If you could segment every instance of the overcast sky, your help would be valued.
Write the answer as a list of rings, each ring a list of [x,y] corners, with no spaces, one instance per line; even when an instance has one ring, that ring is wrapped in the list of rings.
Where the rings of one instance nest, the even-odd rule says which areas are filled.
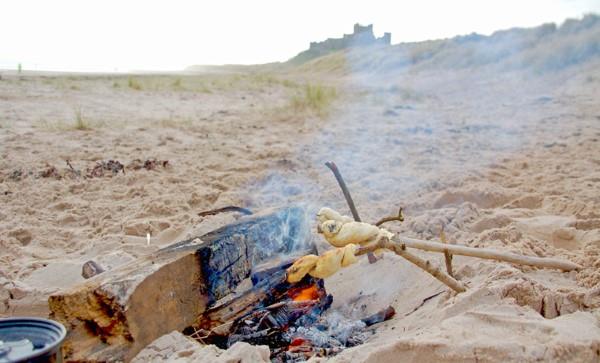
[[[373,23],[377,37],[384,32],[392,32],[392,43],[450,37],[473,32],[488,34],[496,30],[517,26],[528,27],[548,22],[561,23],[565,18],[578,17],[590,12],[600,13],[600,0],[503,0],[499,1],[471,0],[368,1],[286,0],[231,0],[195,1],[173,0],[154,1],[100,0],[2,0],[0,6],[0,68],[15,68],[18,62],[22,62],[25,69],[45,69],[82,71],[177,70],[193,64],[252,64],[286,60],[308,47],[309,42],[350,33],[355,22],[366,24]]]

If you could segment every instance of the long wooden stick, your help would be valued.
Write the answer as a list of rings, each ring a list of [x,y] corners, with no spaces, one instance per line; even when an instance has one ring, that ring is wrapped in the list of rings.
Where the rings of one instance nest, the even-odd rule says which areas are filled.
[[[445,244],[437,242],[426,241],[402,236],[393,237],[393,242],[397,243],[404,247],[408,247],[423,250],[443,253],[447,251],[452,254],[457,255],[461,255],[509,262],[517,264],[528,265],[537,267],[561,269],[565,271],[578,270],[582,269],[582,266],[572,262],[558,259],[537,257],[520,255],[508,252],[485,248],[476,248],[452,244]]]
[[[427,272],[437,279],[451,288],[458,293],[466,291],[464,284],[442,271],[437,265],[433,264],[428,260],[422,258],[407,251],[405,246],[394,241],[391,241],[387,238],[383,237],[378,242],[366,246],[360,247],[356,254],[359,255],[371,252],[381,248],[388,249],[419,267]]]

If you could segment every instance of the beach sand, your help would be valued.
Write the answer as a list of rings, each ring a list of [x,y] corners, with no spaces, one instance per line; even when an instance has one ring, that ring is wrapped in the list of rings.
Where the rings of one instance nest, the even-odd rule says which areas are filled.
[[[375,265],[362,261],[325,281],[334,298],[334,308],[353,316],[363,316],[391,304],[396,310],[396,318],[373,327],[373,335],[366,344],[343,351],[334,361],[595,361],[600,357],[600,272],[600,88],[600,62],[590,62],[563,70],[539,75],[517,72],[433,71],[392,79],[276,71],[266,74],[254,71],[217,74],[124,75],[24,74],[4,73],[0,85],[0,316],[34,315],[47,316],[47,296],[83,281],[81,267],[92,259],[108,270],[185,238],[196,236],[235,220],[235,214],[201,218],[197,212],[234,204],[256,211],[303,202],[310,212],[327,205],[349,215],[339,188],[323,162],[336,161],[346,179],[364,221],[375,221],[404,207],[405,223],[387,225],[391,231],[422,239],[438,239],[442,225],[451,243],[511,251],[529,255],[567,259],[585,267],[579,272],[563,272],[455,256],[454,269],[469,291],[457,295],[403,259],[389,253]],[[337,88],[337,96],[325,111],[294,107],[294,98],[304,93],[304,82]],[[125,171],[92,178],[83,177],[99,162],[112,159],[125,164]],[[151,158],[169,161],[151,170],[134,167]],[[443,264],[442,254],[428,255]],[[322,250],[327,245],[315,234]],[[82,174],[73,173],[66,160]]]

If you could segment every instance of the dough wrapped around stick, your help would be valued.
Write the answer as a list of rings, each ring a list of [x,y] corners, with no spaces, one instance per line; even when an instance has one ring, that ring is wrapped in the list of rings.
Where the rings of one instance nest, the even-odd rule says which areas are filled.
[[[355,221],[351,218],[347,216],[345,216],[336,211],[332,209],[327,207],[322,207],[317,214],[317,219],[319,223],[320,224],[321,224],[326,221],[331,220],[332,220],[344,223],[352,222]]]
[[[288,282],[293,283],[299,282],[311,270],[315,267],[316,263],[320,256],[312,255],[304,255],[294,262],[294,264],[287,269],[287,278]]]
[[[338,247],[349,245],[359,245],[359,250],[353,250],[352,256],[373,252],[380,253],[383,249],[387,249],[404,258],[422,269],[457,292],[462,292],[466,290],[464,284],[438,268],[428,260],[407,251],[407,247],[430,251],[449,253],[496,260],[547,268],[556,268],[567,271],[581,269],[581,266],[572,262],[549,258],[519,255],[508,252],[489,249],[447,244],[404,237],[397,237],[389,231],[367,223],[357,222],[329,208],[322,208],[317,215],[319,231],[331,245]],[[338,253],[332,250],[331,255],[322,255],[315,263],[315,267],[309,271],[314,277],[328,277],[342,266]]]
[[[342,247],[349,243],[358,244],[363,244],[375,240],[380,233],[380,229],[377,227],[366,223],[353,221],[345,223],[333,220],[327,220],[321,224],[321,231],[327,241],[332,245],[336,247]]]
[[[346,267],[358,261],[357,257],[354,255],[359,247],[353,244],[349,244],[341,248],[337,248],[327,251],[320,256],[312,255],[307,255],[300,258],[291,266],[287,269],[287,279],[291,284],[299,281],[307,274],[317,278],[325,278],[334,274],[343,267]]]

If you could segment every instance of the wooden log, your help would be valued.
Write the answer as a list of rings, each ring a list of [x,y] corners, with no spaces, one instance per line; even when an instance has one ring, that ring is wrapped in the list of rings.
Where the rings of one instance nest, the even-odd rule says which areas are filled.
[[[520,255],[508,252],[485,248],[476,248],[452,244],[445,244],[437,242],[426,241],[402,236],[393,237],[393,241],[401,245],[401,246],[435,252],[442,252],[447,251],[452,254],[457,255],[461,255],[509,262],[517,264],[527,265],[544,268],[552,268],[566,271],[579,270],[583,267],[570,261],[551,258],[546,258],[530,256]]]
[[[276,305],[280,304],[282,300],[287,299],[288,295],[292,290],[301,289],[312,286],[316,284],[323,293],[326,294],[324,284],[322,279],[318,279],[307,275],[301,281],[294,283],[287,282],[287,273],[286,268],[290,266],[291,262],[287,261],[276,267],[268,266],[269,273],[264,273],[256,272],[254,276],[260,277],[253,287],[232,297],[221,303],[215,305],[199,316],[198,321],[193,328],[200,328],[204,330],[210,330],[224,325],[242,317],[254,310],[262,308],[272,308]],[[222,335],[226,334],[230,326],[226,326],[224,329],[220,329],[218,333]]]
[[[205,292],[208,298],[208,304],[211,305],[231,293],[240,282],[249,277],[252,267],[271,259],[284,255],[316,253],[316,248],[310,239],[310,233],[304,209],[297,207],[291,207],[267,214],[256,215],[242,219],[238,222],[221,228],[202,236],[201,240],[205,243],[195,251],[200,260],[201,270],[206,279]],[[182,243],[168,248],[180,248]]]
[[[260,303],[268,298],[276,295],[275,290],[285,291],[289,286],[286,280],[286,270],[280,270],[275,273],[262,280],[256,285],[249,290],[242,293],[222,304],[218,304],[201,314],[196,325],[205,330],[211,330],[226,323],[230,323],[260,306]],[[218,331],[222,335],[227,332],[228,327],[224,330]]]
[[[254,266],[279,254],[304,253],[314,253],[315,248],[310,238],[304,211],[299,208],[288,208],[273,212],[244,217],[237,222],[202,236],[180,242],[116,268],[93,277],[79,285],[50,296],[49,301],[51,316],[64,324],[70,330],[64,346],[67,359],[83,361],[127,361],[145,346],[157,338],[174,330],[180,331],[196,322],[199,316],[220,298],[234,291],[240,281],[249,277]]]

